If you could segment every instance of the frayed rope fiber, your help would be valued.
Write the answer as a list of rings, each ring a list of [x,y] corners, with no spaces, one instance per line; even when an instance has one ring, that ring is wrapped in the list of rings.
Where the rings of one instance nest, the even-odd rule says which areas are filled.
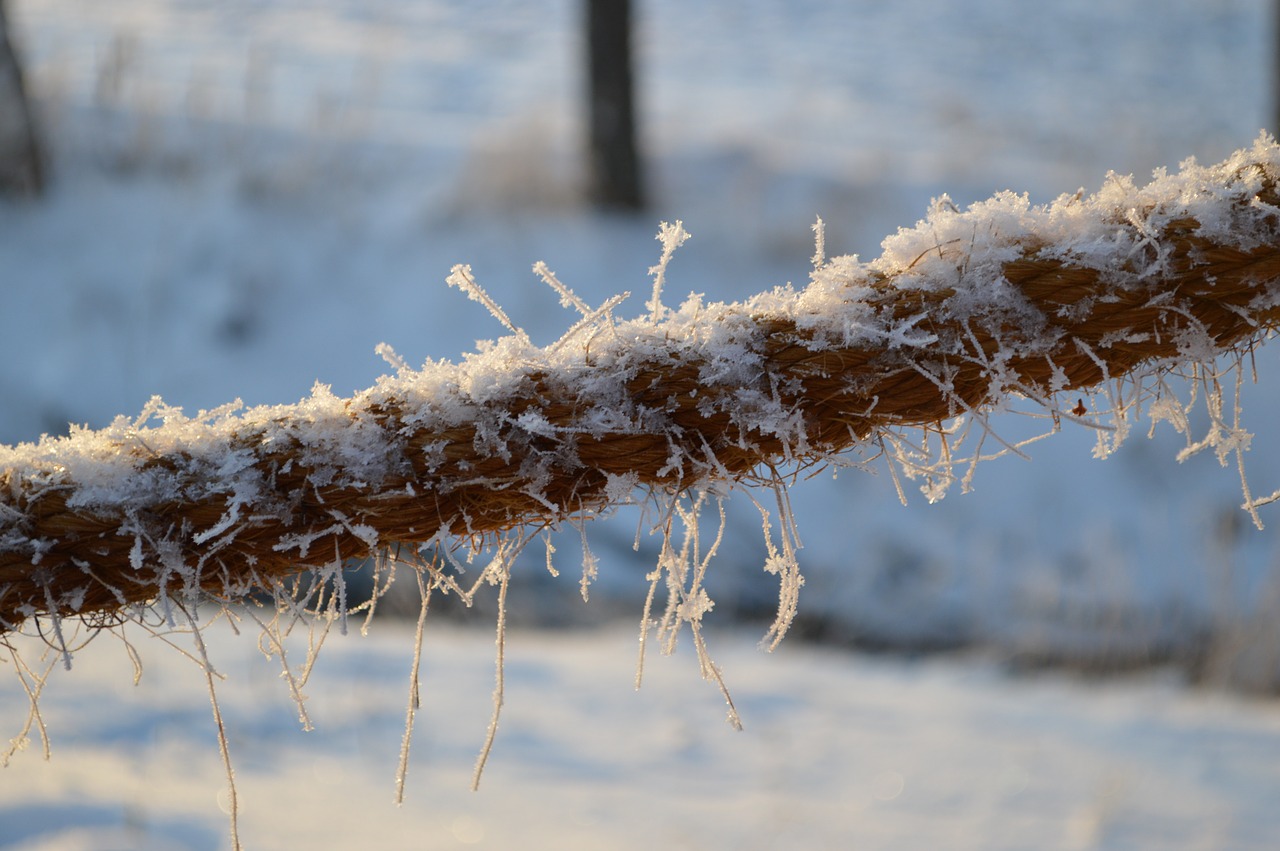
[[[616,299],[593,311],[562,287],[584,317],[556,344],[537,348],[519,329],[456,363],[430,361],[422,370],[401,369],[348,400],[320,388],[297,405],[241,410],[233,406],[192,418],[155,400],[138,419],[0,450],[0,633],[43,615],[105,625],[152,602],[238,599],[294,575],[400,547],[472,545],[504,530],[550,526],[606,510],[638,489],[670,494],[758,479],[761,470],[820,462],[909,426],[939,431],[953,417],[978,414],[1013,394],[1042,402],[1051,413],[1070,418],[1076,391],[1136,375],[1159,377],[1257,344],[1280,322],[1280,149],[1266,136],[1217,166],[1185,165],[1143,187],[1113,174],[1096,195],[1065,196],[1044,207],[1007,193],[960,212],[942,198],[919,225],[887,239],[877,261],[818,257],[808,287],[782,287],[736,304],[705,304],[695,297],[673,310],[660,303],[661,265],[649,314],[633,321],[615,318]]]

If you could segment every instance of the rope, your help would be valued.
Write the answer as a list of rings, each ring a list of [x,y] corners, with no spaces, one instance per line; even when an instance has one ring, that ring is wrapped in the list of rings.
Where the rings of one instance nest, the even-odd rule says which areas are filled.
[[[908,427],[938,430],[956,415],[981,414],[1014,394],[1038,400],[1065,417],[1078,392],[1124,377],[1156,376],[1254,346],[1280,322],[1280,148],[1266,137],[1215,167],[1190,164],[1141,188],[1114,174],[1094,196],[1065,196],[1043,207],[1006,193],[961,212],[942,198],[919,225],[886,240],[884,256],[868,264],[848,257],[818,262],[808,287],[762,293],[741,303],[662,306],[657,287],[649,316],[627,322],[614,317],[612,300],[585,317],[553,346],[535,347],[521,331],[463,359],[401,370],[347,400],[320,389],[297,405],[240,410],[230,407],[191,419],[155,400],[137,420],[0,450],[0,633],[43,614],[108,622],[143,605],[198,598],[239,599],[288,577],[399,547],[475,543],[507,530],[550,526],[606,510],[639,488],[674,495],[719,483],[754,480],[761,469],[819,463]]]

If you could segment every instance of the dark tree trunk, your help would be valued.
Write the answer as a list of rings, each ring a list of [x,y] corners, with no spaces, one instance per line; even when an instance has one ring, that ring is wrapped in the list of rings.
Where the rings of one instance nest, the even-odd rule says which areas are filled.
[[[7,22],[4,0],[0,0],[0,194],[21,195],[38,195],[43,188],[44,178],[41,155],[31,112],[25,91],[21,67],[14,52]]]
[[[637,146],[632,68],[630,0],[586,0],[588,69],[588,131],[589,153],[588,193],[591,201],[603,207],[637,210],[643,207],[645,201]]]

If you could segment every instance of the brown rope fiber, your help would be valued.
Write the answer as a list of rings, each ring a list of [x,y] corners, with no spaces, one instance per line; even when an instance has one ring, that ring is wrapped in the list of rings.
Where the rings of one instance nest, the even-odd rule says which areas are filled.
[[[1188,166],[1141,189],[1114,177],[1100,193],[1034,209],[1006,195],[962,213],[937,204],[929,220],[887,242],[886,256],[868,265],[843,257],[821,265],[807,291],[766,293],[741,304],[655,308],[650,318],[620,323],[605,309],[556,346],[538,350],[516,336],[463,363],[392,376],[348,401],[318,394],[298,405],[188,419],[160,406],[149,412],[164,424],[127,423],[0,452],[0,632],[15,630],[37,615],[113,617],[143,604],[207,593],[223,601],[244,596],[283,578],[396,546],[473,541],[502,530],[547,525],[607,508],[637,486],[673,494],[720,480],[748,480],[763,466],[814,463],[903,427],[939,428],[948,419],[998,403],[1012,392],[1046,402],[1137,372],[1154,375],[1256,344],[1280,322],[1280,231],[1276,146],[1266,138],[1217,167]],[[490,366],[508,351],[508,371],[495,378]]]

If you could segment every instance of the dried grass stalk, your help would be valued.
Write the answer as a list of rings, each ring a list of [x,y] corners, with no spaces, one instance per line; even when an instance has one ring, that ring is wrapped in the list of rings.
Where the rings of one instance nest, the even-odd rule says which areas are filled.
[[[636,487],[677,494],[715,482],[750,479],[762,468],[817,462],[905,427],[931,428],[1021,394],[1069,412],[1078,390],[1136,374],[1152,376],[1252,346],[1280,322],[1280,229],[1277,146],[1266,138],[1217,167],[1188,166],[1141,189],[1115,177],[1094,197],[1066,197],[1039,209],[1006,195],[962,213],[941,203],[917,229],[886,241],[886,256],[868,265],[844,257],[820,265],[806,291],[778,290],[738,304],[662,308],[658,286],[645,318],[621,323],[609,304],[591,313],[555,346],[535,349],[522,332],[459,364],[430,364],[422,373],[404,369],[348,401],[322,391],[295,406],[219,412],[191,420],[157,403],[137,421],[0,451],[0,631],[13,631],[35,616],[76,617],[105,624],[148,603],[180,603],[205,595],[231,601],[295,575],[395,547],[472,542],[503,530],[550,525],[606,509]]]

